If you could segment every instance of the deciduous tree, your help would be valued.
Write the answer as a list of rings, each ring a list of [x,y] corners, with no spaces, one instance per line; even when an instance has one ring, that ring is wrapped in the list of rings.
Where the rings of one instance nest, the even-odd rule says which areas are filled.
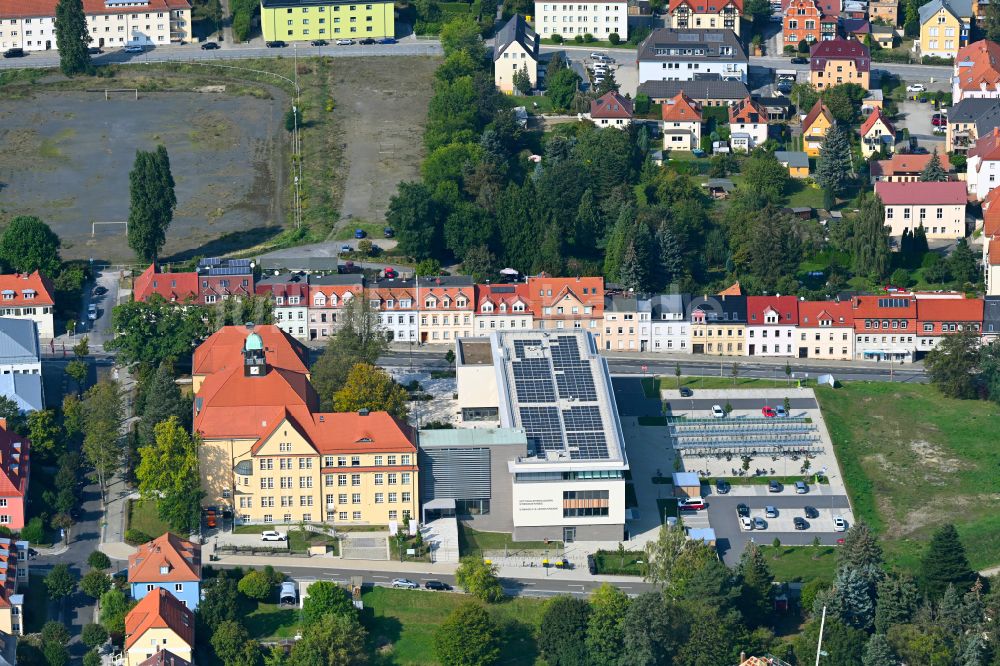
[[[979,334],[967,326],[964,330],[944,336],[928,354],[925,360],[925,364],[930,380],[944,395],[952,398],[967,399],[976,398],[979,379],[978,366],[981,356]]]
[[[158,516],[174,530],[185,535],[197,529],[200,519],[200,502],[201,498],[198,450],[198,443],[181,424],[176,416],[171,416],[168,420],[160,423],[154,429],[154,442],[139,449],[140,461],[135,473],[143,500],[156,502]]]
[[[112,314],[113,339],[105,343],[105,348],[118,352],[118,362],[129,365],[139,363],[157,367],[162,362],[189,358],[198,342],[204,339],[208,333],[204,311],[198,307],[181,308],[166,301],[157,294],[144,301],[132,301],[115,307]]]
[[[49,598],[58,601],[70,595],[75,591],[77,583],[77,576],[74,575],[66,564],[58,564],[53,566],[52,570],[46,575],[44,580]]]
[[[625,630],[626,617],[630,604],[630,599],[624,592],[608,583],[604,583],[590,595],[589,602],[591,609],[588,622],[585,643],[592,664],[617,664],[622,654],[622,648],[625,643]]]
[[[252,570],[243,576],[238,583],[238,588],[239,592],[251,599],[259,601],[265,601],[272,596],[274,589],[271,581],[267,575],[260,571]]]
[[[547,600],[541,618],[538,642],[540,651],[548,664],[555,666],[572,666],[587,662],[586,634],[590,608],[586,601],[574,597],[564,596],[557,596]]]
[[[321,355],[312,368],[312,382],[320,398],[323,409],[328,410],[332,405],[333,395],[344,386],[351,370],[357,364],[375,365],[388,346],[387,340],[378,322],[378,313],[372,308],[369,299],[357,296],[344,303],[341,314],[341,327],[329,342]]]
[[[504,594],[495,566],[487,564],[479,557],[469,556],[462,559],[460,564],[455,573],[457,583],[469,594],[483,601],[490,602],[496,602],[502,599]]]
[[[105,378],[89,389],[85,395],[83,403],[84,419],[84,438],[82,450],[88,462],[95,469],[103,494],[109,480],[120,468],[123,462],[124,444],[121,428],[123,417],[123,408],[122,397],[118,384],[109,378]]]
[[[39,411],[30,412],[27,417],[27,425],[28,437],[31,442],[32,453],[40,460],[54,462],[65,448],[62,439],[62,431],[60,427],[54,410],[48,409]]]
[[[51,278],[58,273],[61,263],[59,255],[60,239],[41,219],[33,216],[15,216],[9,223],[0,237],[0,262],[10,270],[28,274],[37,270]]]
[[[445,619],[434,633],[434,648],[438,661],[444,666],[489,666],[496,663],[500,654],[501,635],[498,627],[480,602],[468,601],[454,609]]]
[[[257,666],[261,658],[260,646],[256,640],[251,639],[249,633],[240,623],[233,621],[226,621],[217,626],[211,637],[211,644],[216,656],[224,666]]]
[[[56,38],[56,45],[60,58],[60,68],[64,75],[69,76],[80,74],[92,74],[94,69],[89,52],[89,45],[92,39],[85,15],[82,0],[59,0],[56,6],[55,26]]]
[[[623,657],[620,663],[632,666],[657,666],[663,664],[672,664],[674,657],[687,640],[689,628],[687,621],[687,614],[677,605],[665,599],[660,592],[648,592],[638,596],[630,605],[625,618],[625,639],[622,649]]]
[[[353,614],[328,614],[304,629],[302,639],[296,643],[290,655],[289,666],[361,666],[368,663],[367,644],[367,633]]]
[[[80,589],[89,596],[95,599],[100,599],[103,594],[111,588],[111,581],[107,574],[102,571],[96,570],[91,570],[80,579]]]
[[[134,602],[130,602],[122,591],[116,588],[112,588],[103,594],[100,599],[100,624],[111,634],[123,635],[125,630],[125,617],[134,605]]]
[[[354,608],[346,590],[334,583],[327,581],[319,581],[309,586],[308,595],[303,602],[302,614],[302,624],[307,626],[317,622],[324,616],[328,614],[343,614],[354,613]]]
[[[408,393],[400,386],[381,368],[364,363],[358,363],[349,372],[344,386],[333,395],[334,410],[340,412],[356,412],[363,409],[374,411],[386,411],[397,418],[405,419],[408,412]]]

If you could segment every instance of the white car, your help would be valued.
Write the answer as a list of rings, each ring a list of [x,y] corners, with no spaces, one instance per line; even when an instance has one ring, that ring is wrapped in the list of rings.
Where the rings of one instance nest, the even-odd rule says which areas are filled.
[[[753,521],[748,517],[743,516],[739,518],[741,527],[745,531],[749,531],[753,530]]]
[[[142,53],[145,49],[139,45],[128,45],[123,48],[124,53]]]
[[[339,39],[335,41],[336,45],[344,46],[351,45],[355,43],[353,39]]]
[[[847,523],[844,518],[840,516],[836,516],[834,519],[834,528],[835,532],[845,532],[847,529]]]
[[[712,406],[712,416],[715,418],[724,418],[726,414],[724,409],[718,404]]]
[[[261,535],[262,540],[266,542],[271,541],[282,542],[287,540],[287,534],[281,532],[275,531],[264,531]]]
[[[916,83],[915,84],[911,84],[907,86],[906,91],[913,93],[926,92],[926,87],[924,84]]]
[[[88,306],[87,318],[92,321],[96,320],[98,317],[98,313],[97,306],[93,303]]]

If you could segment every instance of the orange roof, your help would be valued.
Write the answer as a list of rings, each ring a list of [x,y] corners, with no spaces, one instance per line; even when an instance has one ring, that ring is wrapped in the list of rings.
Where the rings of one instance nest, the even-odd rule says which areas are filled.
[[[16,545],[11,538],[0,538],[0,608],[11,608],[10,596],[17,592],[17,579],[18,553]]]
[[[209,375],[229,367],[242,367],[242,348],[249,332],[245,326],[226,326],[212,335],[195,350],[192,363],[192,375]],[[308,373],[306,362],[309,353],[302,344],[274,325],[261,325],[252,328],[263,340],[268,362],[272,367],[299,373]]]
[[[552,278],[544,273],[536,277],[529,277],[527,283],[531,309],[535,316],[542,316],[545,307],[552,307],[566,296],[571,294],[585,306],[592,306],[592,316],[596,318],[603,318],[604,298],[604,286],[603,277]]]
[[[897,153],[891,159],[877,161],[872,164],[872,176],[891,176],[920,174],[932,158],[932,154],[911,154]],[[942,168],[947,172],[952,171],[952,166],[946,153],[938,153]]]
[[[138,550],[129,557],[128,582],[150,583],[161,582],[188,582],[201,580],[201,546],[182,539],[170,533],[166,533],[160,537],[140,546]]]
[[[762,123],[766,124],[768,120],[768,113],[761,105],[748,96],[740,102],[729,107],[729,123]]]
[[[530,313],[531,303],[529,288],[525,282],[516,284],[476,285],[476,312],[488,315],[492,313],[483,313],[482,306],[486,303],[492,303],[495,308],[492,314],[498,314],[500,304],[506,304],[509,308],[502,314],[510,314],[510,306],[517,302],[522,302],[526,308],[525,313]]]
[[[979,91],[984,85],[989,89],[993,89],[1000,84],[1000,44],[986,40],[980,40],[960,49],[955,60],[958,74],[957,78],[960,89],[966,91]]]
[[[599,98],[591,101],[590,110],[592,118],[610,118],[631,119],[633,116],[633,104],[632,100],[625,97],[615,91],[610,91]]]
[[[860,130],[861,137],[864,137],[869,131],[875,127],[877,122],[881,121],[888,133],[895,134],[895,130],[893,126],[884,116],[880,108],[876,107],[869,115],[862,124]]]
[[[989,263],[990,266],[1000,265],[1000,239],[994,238],[989,241],[987,252]]]
[[[381,411],[365,414],[350,412],[314,414],[312,420],[308,425],[308,434],[320,454],[355,453],[360,450],[397,451],[417,451],[414,442],[414,431],[408,424],[393,417],[386,412]]]
[[[6,418],[0,418],[0,498],[13,497],[24,497],[27,491],[30,461],[29,456],[30,444],[29,440],[7,429]]]
[[[787,296],[747,296],[747,322],[752,325],[766,325],[766,316],[768,309],[778,316],[778,321],[775,325],[798,325],[798,297],[785,295]]]
[[[672,122],[702,122],[701,107],[699,103],[689,97],[681,90],[676,96],[665,101],[661,106],[662,120]]]
[[[736,296],[743,295],[742,287],[739,280],[729,287],[719,292],[718,295],[723,296]]]
[[[1000,234],[1000,202],[1000,188],[993,188],[987,195],[982,204],[984,216],[984,227],[983,232],[986,238],[991,238]]]
[[[955,322],[960,321],[983,322],[984,304],[983,299],[975,298],[922,298],[917,301],[917,318],[919,322],[942,321]]]
[[[194,614],[169,592],[162,588],[156,588],[144,597],[125,617],[125,648],[130,649],[143,635],[147,631],[154,628],[164,628],[172,630],[191,648],[194,643]]]
[[[801,301],[798,306],[799,310],[799,326],[804,328],[818,326],[820,321],[829,321],[831,327],[853,327],[854,313],[850,301]]]
[[[102,0],[83,0],[84,14],[104,14],[135,13],[157,11],[168,11],[172,9],[188,9],[192,6],[185,0],[147,0],[141,4],[124,6],[114,5],[108,5]],[[57,0],[4,0],[3,7],[0,14],[4,18],[54,17]]]
[[[855,328],[856,331],[864,331],[864,319],[908,320],[916,318],[916,299],[912,293],[897,293],[895,294],[873,295],[863,295],[854,297],[851,302]],[[903,330],[912,330],[910,327]]]
[[[151,264],[145,271],[136,277],[133,286],[133,296],[136,301],[146,301],[153,293],[158,294],[168,301],[183,301],[196,299],[198,291],[198,274],[194,272],[172,273],[157,273],[155,264]]]
[[[16,306],[54,306],[53,294],[54,290],[49,280],[41,275],[37,270],[31,274],[23,273],[0,275],[0,301],[5,307]]]
[[[821,100],[817,100],[813,107],[806,116],[802,123],[802,127],[803,133],[807,133],[812,124],[822,115],[825,117],[830,125],[834,124],[834,119],[830,111]]]

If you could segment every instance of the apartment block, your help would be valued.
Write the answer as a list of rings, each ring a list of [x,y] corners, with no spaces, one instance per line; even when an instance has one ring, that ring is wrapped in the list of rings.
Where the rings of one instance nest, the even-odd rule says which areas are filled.
[[[265,41],[308,41],[316,39],[334,39],[351,38],[355,39],[395,37],[395,15],[393,2],[386,0],[371,0],[367,2],[349,2],[337,0],[261,0],[260,24]]]
[[[611,34],[617,34],[623,42],[628,40],[628,3],[624,0],[610,0],[596,1],[590,0],[582,3],[556,2],[534,2],[535,22],[535,31],[543,38],[550,38],[554,35],[560,35],[565,39],[571,40],[576,36],[589,34],[601,40],[608,40]]]

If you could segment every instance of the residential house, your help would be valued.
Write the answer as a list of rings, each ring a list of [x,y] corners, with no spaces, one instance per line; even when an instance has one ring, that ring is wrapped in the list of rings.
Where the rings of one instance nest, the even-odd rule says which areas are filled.
[[[731,135],[731,144],[734,150],[740,150],[747,152],[765,143],[768,138],[768,114],[766,109],[749,96],[729,109],[729,124]]]
[[[982,333],[983,344],[988,344],[1000,338],[1000,295],[987,295],[984,299],[984,309]]]
[[[782,9],[782,42],[787,47],[797,47],[802,40],[810,43],[819,41],[836,39],[838,18],[842,8],[840,0],[785,0]]]
[[[688,309],[690,302],[690,295],[677,293],[653,296],[650,300],[650,350],[656,352],[679,353],[690,353],[691,325]]]
[[[992,133],[995,128],[1000,127],[1000,98],[989,98],[967,97],[953,106],[947,116],[945,152],[958,152],[964,154],[976,143],[979,137],[984,137]]]
[[[391,341],[415,343],[418,339],[418,303],[416,297],[416,280],[412,278],[407,279],[397,278],[383,279],[373,281],[364,292],[373,308],[378,311],[378,323]]]
[[[851,301],[802,301],[798,303],[799,321],[797,332],[798,340],[798,357],[827,360],[854,360],[854,315]]]
[[[241,299],[255,293],[254,286],[254,262],[248,259],[235,259],[207,258],[199,261],[197,268],[199,284],[199,303],[210,305],[231,298]]]
[[[440,277],[417,277],[417,300],[419,313],[418,335],[421,343],[442,344],[452,344],[455,339],[472,335],[475,300],[474,284],[470,276],[442,276]]]
[[[41,370],[40,349],[36,322],[25,319],[13,319],[2,317],[0,321],[0,394],[16,402],[20,411],[25,413],[44,409],[44,397]]]
[[[592,333],[598,348],[603,347],[601,340],[604,304],[604,283],[601,277],[556,278],[543,274],[535,277],[529,277],[527,281],[535,328],[544,330],[585,329]]]
[[[336,333],[342,321],[342,312],[356,295],[361,295],[364,291],[364,277],[360,274],[347,274],[317,275],[309,275],[309,340],[324,340]],[[409,339],[415,339],[415,322],[412,327],[413,334]],[[413,308],[413,299],[411,295],[408,307]],[[393,339],[399,339],[395,334]]]
[[[675,81],[652,80],[639,84],[638,93],[647,95],[653,103],[662,104],[683,92],[687,96],[704,107],[715,106],[727,106],[734,104],[747,97],[749,93],[747,86],[742,81],[715,79],[703,79],[705,80]]]
[[[868,16],[870,21],[873,22],[880,20],[887,22],[891,26],[899,25],[899,0],[869,0],[868,7]]]
[[[798,301],[796,296],[746,296],[747,321],[746,332],[746,342],[747,356],[795,357],[798,350],[796,331],[799,322]]]
[[[206,378],[225,369],[241,358],[248,331],[252,331],[262,340],[267,356],[269,367],[287,373],[309,376],[308,362],[309,354],[305,346],[274,325],[258,325],[248,324],[247,327],[227,326],[217,331],[196,348],[192,358],[192,390],[196,395]]]
[[[952,80],[952,102],[956,105],[961,101],[977,98],[1000,98],[1000,44],[987,40],[978,40],[959,50],[955,58]]]
[[[983,243],[983,256],[982,260],[984,273],[985,291],[986,295],[1000,295],[1000,202],[1000,188],[993,188],[982,203],[983,216],[984,220],[982,233]]]
[[[918,154],[902,153],[893,155],[890,159],[874,161],[870,163],[871,182],[883,181],[888,182],[916,182],[932,158],[933,154]],[[955,179],[952,173],[952,167],[947,154],[941,153],[938,157],[943,170],[950,174],[951,179]]]
[[[24,604],[24,595],[20,592],[29,583],[29,543],[25,541],[16,541],[3,536],[0,540],[0,643],[2,647],[0,651],[4,656],[11,654],[16,648],[17,637],[25,635]]]
[[[620,129],[627,129],[632,122],[633,116],[633,101],[623,96],[616,91],[610,91],[599,98],[590,102],[590,119],[599,127],[614,127]]]
[[[718,78],[747,82],[748,58],[745,50],[733,31],[726,29],[693,29],[657,28],[639,46],[637,54],[639,83],[656,80],[667,81],[689,81],[701,78]]]
[[[193,660],[194,638],[195,634],[194,621],[194,612],[185,606],[168,591],[162,588],[158,588],[144,597],[126,616],[124,648],[125,652],[124,666],[138,666],[155,655],[158,651],[168,651],[190,662]]]
[[[609,40],[610,35],[617,34],[622,42],[628,41],[628,2],[624,0],[587,0],[582,4],[569,4],[561,2],[539,1],[534,2],[535,24],[536,31],[544,38],[549,38],[556,34],[572,41],[577,35],[583,36],[589,34],[601,40]]]
[[[151,265],[134,279],[132,292],[134,301],[146,302],[153,294],[157,294],[169,302],[175,302],[183,303],[196,300],[198,292],[198,274],[194,272],[159,272],[155,263]]]
[[[894,47],[895,41],[898,36],[898,33],[894,22],[890,25],[871,24],[870,29],[870,35],[873,43],[884,49],[890,49]]]
[[[670,0],[668,5],[669,27],[685,30],[695,28],[721,28],[733,30],[736,35],[740,35],[741,22],[740,18],[743,12],[743,0]]]
[[[231,507],[239,524],[262,524],[327,523],[337,525],[384,525],[418,515],[418,475],[413,429],[384,412],[320,413],[319,400],[305,372],[294,370],[297,359],[278,348],[269,349],[264,337],[240,327],[225,327],[225,340],[243,335],[243,347],[235,351],[231,345],[212,344],[211,352],[216,370],[197,383],[194,404],[194,431],[201,437],[200,462],[204,506]],[[199,357],[200,348],[195,353],[195,371],[205,365]]]
[[[858,17],[850,16],[841,20],[841,28],[843,33],[847,39],[863,44],[866,38],[870,36],[871,30],[870,24],[866,17],[867,13],[867,7],[862,5],[863,8]],[[849,9],[853,3],[849,0],[844,5],[844,14],[850,14]]]
[[[664,150],[670,150],[689,151],[699,147],[701,140],[701,127],[703,118],[699,104],[681,91],[675,97],[668,100],[661,105],[663,144]]]
[[[967,153],[967,168],[966,181],[969,193],[979,200],[983,200],[991,190],[997,186],[1000,175],[1000,127],[996,127],[988,134],[979,136],[975,144]]]
[[[967,194],[963,183],[953,181],[939,182],[889,182],[881,181],[875,183],[875,193],[883,201],[885,212],[885,223],[890,229],[890,236],[901,237],[904,230],[914,231],[922,225],[929,240],[960,239],[966,236],[966,212]]]
[[[27,498],[31,463],[30,450],[31,445],[28,439],[17,434],[13,429],[9,429],[5,418],[0,418],[0,525],[15,531],[21,530],[25,524],[25,505]]]
[[[789,175],[793,178],[808,178],[810,173],[808,156],[805,152],[797,151],[775,151],[774,155],[781,165],[789,170]]]
[[[488,336],[496,330],[525,330],[533,328],[533,318],[528,285],[524,282],[513,284],[488,284],[476,286],[475,326],[475,336],[481,337]]]
[[[110,49],[129,45],[160,46],[195,42],[192,30],[191,4],[186,0],[138,0],[124,4],[94,0],[83,0],[83,10],[92,46]],[[33,0],[24,2],[5,2],[0,5],[0,50],[19,48],[29,51],[54,50],[58,48],[55,30],[57,0]]]
[[[533,90],[538,86],[539,41],[535,32],[520,14],[516,14],[496,33],[493,52],[495,85],[503,92],[510,94],[516,93],[513,82],[515,73],[519,70],[527,72]]]
[[[259,295],[270,296],[274,306],[274,319],[277,326],[291,336],[304,341],[310,339],[308,323],[310,304],[310,296],[309,275],[300,272],[263,277],[255,286],[255,292]]]
[[[884,110],[884,95],[882,89],[873,89],[868,91],[866,95],[862,100],[862,105],[861,110],[864,115],[877,109]]]
[[[912,361],[917,327],[916,300],[912,294],[899,293],[895,294],[854,296],[851,301],[853,315],[855,343],[855,359],[897,362]]]
[[[260,0],[260,25],[265,41],[309,41],[317,39],[371,38],[376,39],[395,36],[395,15],[393,2],[389,0],[369,0],[360,4],[350,4],[334,0]]]
[[[864,44],[852,39],[837,38],[821,41],[812,45],[810,55],[810,82],[816,89],[821,91],[827,88],[849,83],[857,84],[866,90],[870,88],[870,74],[871,60],[869,50]]]
[[[54,290],[50,281],[36,270],[32,273],[19,273],[0,275],[0,317],[19,319],[27,319],[35,322],[39,339],[45,343],[54,338]]]
[[[831,112],[821,100],[817,100],[812,108],[802,121],[803,147],[809,157],[818,157],[824,140],[828,131],[833,127],[835,120]]]
[[[923,56],[931,56],[943,58],[955,58],[961,48],[967,45],[971,26],[972,13],[971,0],[932,0],[919,8],[920,36],[919,41],[915,40],[913,49]]]
[[[917,340],[915,360],[919,360],[937,345],[945,336],[966,330],[973,330],[978,334],[981,330],[984,314],[984,301],[979,298],[965,298],[960,294],[955,297],[938,298],[936,294],[917,294]]]
[[[139,601],[148,594],[160,589],[168,591],[184,606],[196,611],[200,600],[201,574],[201,545],[183,539],[168,532],[159,537],[140,546],[128,559],[127,579],[131,589],[131,597]]]
[[[651,302],[647,299],[639,299],[634,296],[617,294],[604,297],[604,351],[648,351],[650,328]]]
[[[786,97],[781,95],[767,97],[763,96],[757,98],[757,102],[766,110],[769,121],[784,121],[790,116],[792,105],[791,101]]]
[[[723,356],[744,356],[747,320],[747,297],[742,295],[719,295],[693,298],[689,306],[690,316],[691,349],[693,353]]]
[[[894,152],[896,133],[895,128],[883,114],[880,109],[875,109],[862,123],[859,130],[861,137],[861,150],[864,157],[869,158],[877,154],[890,153]]]

